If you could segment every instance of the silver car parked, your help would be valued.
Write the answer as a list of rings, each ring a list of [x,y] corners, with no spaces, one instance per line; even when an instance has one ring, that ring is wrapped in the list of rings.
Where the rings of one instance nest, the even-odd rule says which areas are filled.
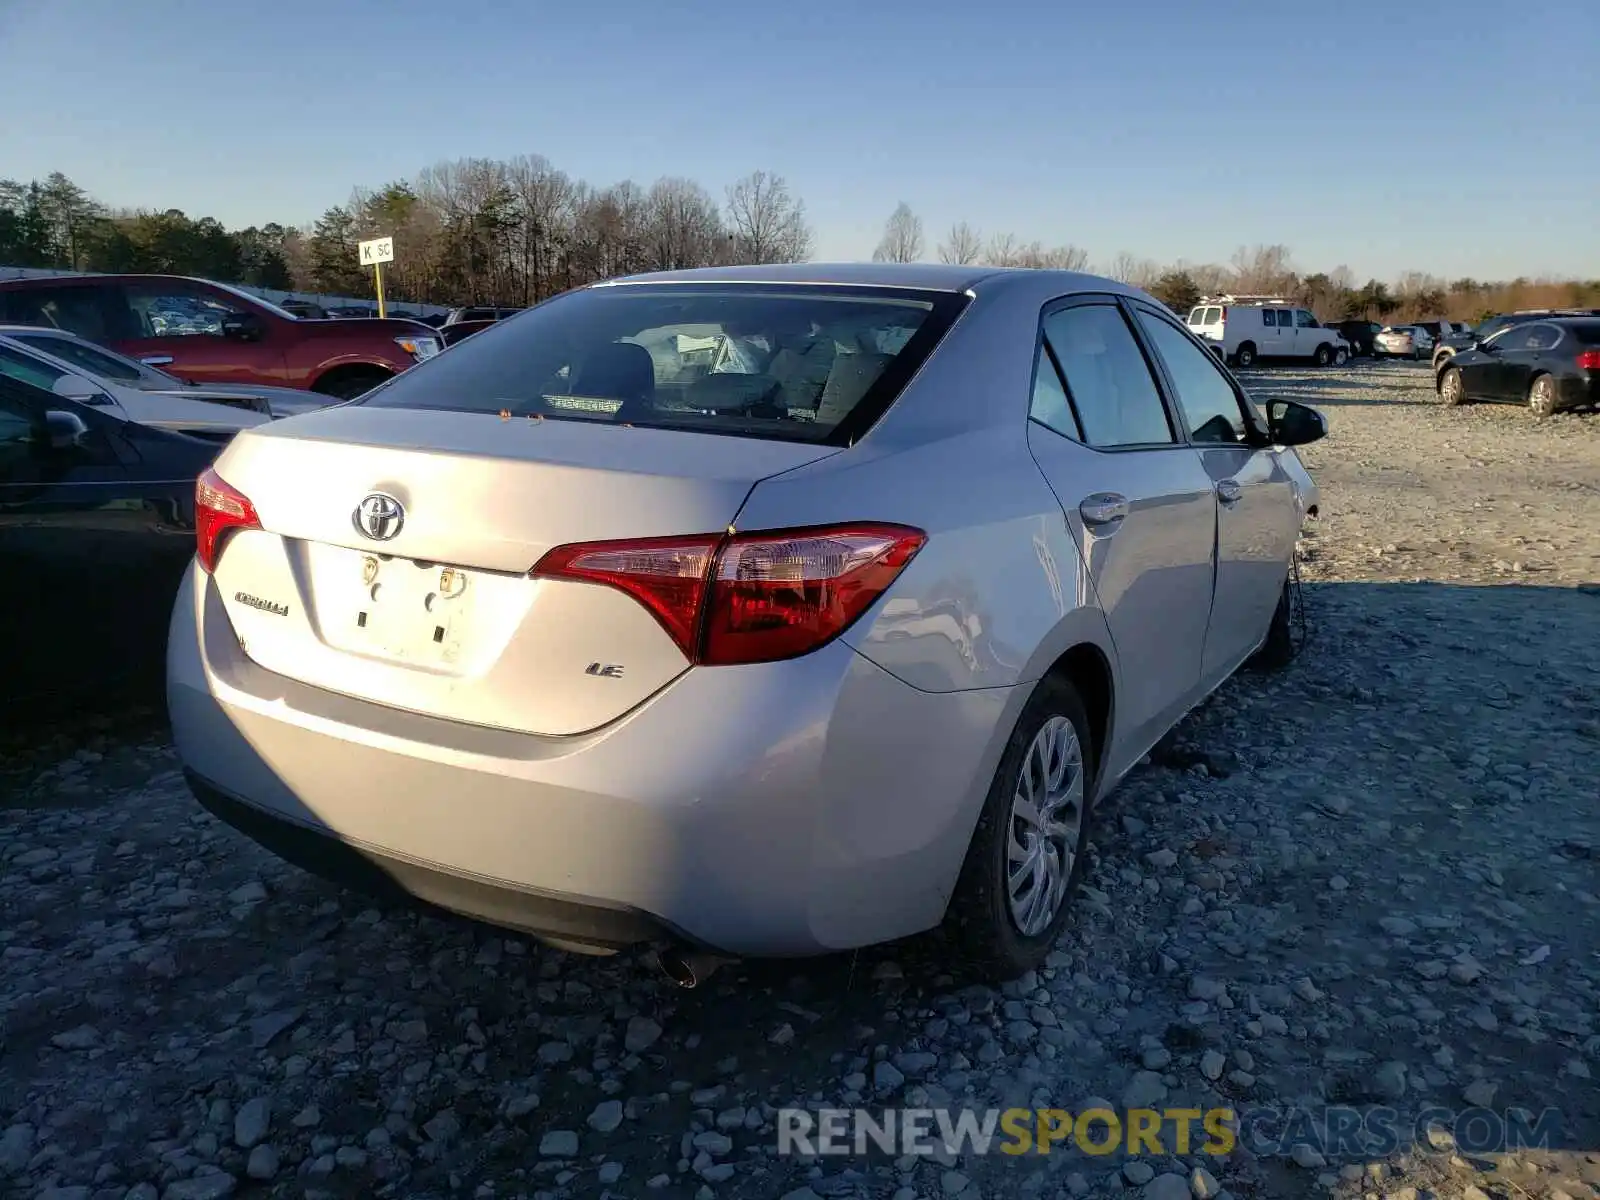
[[[699,270],[618,280],[564,295],[502,322],[349,404],[252,429],[235,440],[198,485],[198,554],[174,613],[169,653],[170,716],[192,788],[206,806],[290,860],[374,890],[402,892],[581,951],[655,940],[719,955],[797,956],[878,943],[947,923],[974,964],[1004,978],[1041,962],[1061,928],[1083,865],[1092,807],[1169,728],[1249,659],[1286,660],[1294,542],[1318,494],[1293,448],[1326,432],[1315,410],[1277,400],[1258,412],[1223,365],[1156,300],[1107,279],[1072,273],[960,266],[814,265]]]

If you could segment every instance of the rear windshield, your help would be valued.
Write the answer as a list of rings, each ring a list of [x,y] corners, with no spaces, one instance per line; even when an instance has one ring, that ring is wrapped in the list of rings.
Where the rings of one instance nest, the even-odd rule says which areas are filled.
[[[785,287],[760,284],[609,285],[568,293],[462,341],[434,359],[410,369],[359,402],[380,407],[423,408],[624,424],[781,439],[843,444],[861,435],[889,405],[965,305],[961,295],[878,288]]]
[[[1600,322],[1586,322],[1584,323],[1575,323],[1567,326],[1579,343],[1586,345],[1600,345]]]

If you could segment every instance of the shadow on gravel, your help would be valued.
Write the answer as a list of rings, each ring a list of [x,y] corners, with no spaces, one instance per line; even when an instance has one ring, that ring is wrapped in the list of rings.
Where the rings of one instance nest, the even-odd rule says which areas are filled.
[[[164,745],[101,737],[99,756],[28,776],[17,806],[0,809],[0,1051],[0,1172],[44,1188],[194,1185],[221,1169],[249,1196],[383,1196],[510,1195],[778,1197],[804,1184],[817,1196],[1009,1195],[1038,1173],[1043,1194],[1114,1194],[1148,1175],[1205,1168],[1239,1198],[1397,1192],[1402,1183],[1459,1196],[1470,1180],[1492,1195],[1581,1194],[1585,1174],[1600,1188],[1600,1091],[1586,1073],[1600,1055],[1600,815],[1593,789],[1600,734],[1600,596],[1562,588],[1332,583],[1308,585],[1312,640],[1286,673],[1241,675],[1183,723],[1110,797],[1100,814],[1087,885],[1048,968],[999,990],[968,986],[935,936],[820,960],[732,964],[693,992],[674,988],[633,952],[604,960],[569,956],[475,924],[378,905],[283,865],[197,808]],[[1081,1108],[1093,1096],[1119,1107],[1235,1109],[1280,1141],[1224,1157],[1092,1155],[1066,1145],[1047,1158],[993,1154],[942,1163],[878,1153],[805,1162],[774,1156],[776,1107]],[[1551,1155],[1493,1156],[1463,1113],[1559,1112],[1531,1129],[1549,1138]],[[93,813],[48,801],[62,791],[96,799]]]

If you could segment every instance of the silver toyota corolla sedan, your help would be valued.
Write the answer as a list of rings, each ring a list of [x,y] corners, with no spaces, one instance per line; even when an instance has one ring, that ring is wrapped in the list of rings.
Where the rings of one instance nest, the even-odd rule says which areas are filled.
[[[1280,400],[1255,409],[1228,371],[1156,300],[1107,279],[1072,273],[962,266],[814,265],[699,270],[623,279],[569,293],[509,319],[349,404],[245,431],[198,484],[198,552],[173,616],[169,655],[170,714],[192,789],[208,808],[291,861],[372,890],[401,892],[568,947],[601,952],[648,940],[714,955],[800,955],[859,947],[947,924],[971,962],[1003,978],[1040,962],[1060,930],[1083,863],[1092,807],[1169,728],[1244,663],[1288,658],[1293,545],[1319,495],[1293,448],[1326,432],[1316,411]]]

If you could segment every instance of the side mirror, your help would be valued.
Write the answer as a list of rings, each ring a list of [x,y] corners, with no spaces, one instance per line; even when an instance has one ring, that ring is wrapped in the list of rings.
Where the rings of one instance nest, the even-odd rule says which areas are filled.
[[[1326,419],[1318,410],[1293,401],[1278,399],[1269,399],[1266,403],[1266,411],[1269,433],[1273,444],[1290,447],[1309,444],[1325,437],[1327,433]]]
[[[45,441],[51,451],[64,451],[78,447],[89,430],[85,422],[76,414],[58,410],[52,410],[45,413]]]
[[[223,336],[234,340],[249,341],[259,340],[263,334],[264,328],[260,319],[255,313],[243,311],[225,313],[221,321],[221,332]]]
[[[102,389],[84,377],[69,373],[61,376],[52,384],[52,393],[58,396],[81,403],[94,403],[102,399],[103,394]]]

